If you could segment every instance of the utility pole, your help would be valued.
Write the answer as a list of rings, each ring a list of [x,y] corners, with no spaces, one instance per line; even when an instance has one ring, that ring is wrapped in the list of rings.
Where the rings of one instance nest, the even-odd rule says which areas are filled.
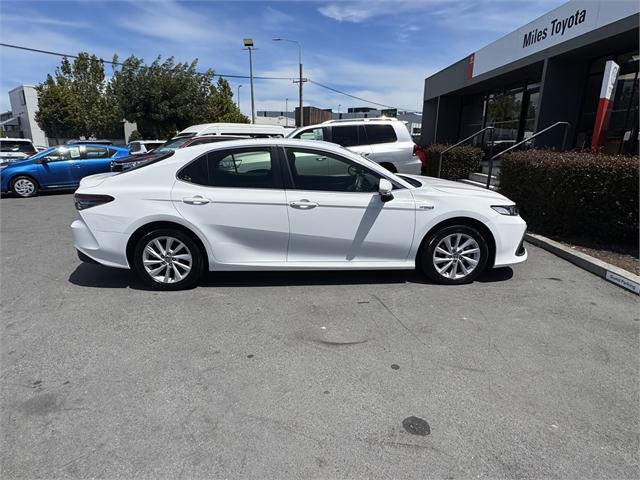
[[[299,103],[300,125],[296,126],[304,126],[303,107],[303,83],[307,80],[303,78],[303,68],[301,52],[301,45],[299,41],[280,38],[274,38],[273,41],[282,41],[297,44],[299,51],[299,80],[293,83],[299,83]]]
[[[285,126],[288,127],[288,98],[286,98],[285,101]]]
[[[241,114],[240,99],[240,88],[244,85],[240,84],[237,88],[237,104],[238,110]]]
[[[255,112],[254,91],[253,81],[252,60],[252,52],[254,45],[253,39],[248,38],[243,40],[243,44],[249,52],[250,81],[251,99],[252,124],[255,124]]]

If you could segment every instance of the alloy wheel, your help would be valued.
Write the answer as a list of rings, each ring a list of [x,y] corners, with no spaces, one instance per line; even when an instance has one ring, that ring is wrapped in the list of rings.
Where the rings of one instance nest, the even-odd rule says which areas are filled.
[[[142,257],[142,261],[144,268],[149,276],[156,282],[166,284],[170,284],[179,282],[188,276],[192,269],[193,265],[193,259],[192,254],[188,247],[181,241],[176,238],[168,236],[163,236],[155,238],[148,242],[143,250]]]
[[[26,178],[20,178],[14,182],[13,187],[14,192],[18,195],[22,197],[27,197],[31,195],[35,192],[36,188],[35,184],[30,180]]]
[[[436,270],[439,274],[446,278],[453,279],[461,279],[466,277],[475,270],[480,260],[481,253],[479,244],[473,237],[463,233],[453,233],[442,238],[436,247],[433,254],[433,263]]]

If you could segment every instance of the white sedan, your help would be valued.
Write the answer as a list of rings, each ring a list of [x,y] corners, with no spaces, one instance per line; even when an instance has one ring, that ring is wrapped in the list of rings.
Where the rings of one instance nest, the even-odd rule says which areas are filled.
[[[83,179],[74,198],[79,217],[71,224],[75,246],[81,259],[117,268],[133,269],[146,284],[157,289],[176,290],[194,286],[206,271],[267,270],[410,269],[418,268],[437,283],[458,284],[472,282],[485,268],[521,263],[528,257],[522,243],[526,227],[513,202],[498,193],[463,184],[426,177],[393,174],[381,166],[343,148],[323,142],[282,139],[249,139],[187,147],[146,165],[125,172],[94,175]]]

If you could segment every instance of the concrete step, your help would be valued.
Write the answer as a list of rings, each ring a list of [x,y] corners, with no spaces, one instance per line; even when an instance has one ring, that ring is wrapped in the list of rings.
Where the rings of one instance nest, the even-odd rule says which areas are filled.
[[[501,169],[500,165],[494,165],[492,171],[492,176],[496,176],[500,174]],[[487,174],[488,174],[489,169],[488,164],[481,164],[482,173]]]
[[[467,179],[460,179],[459,182],[471,185],[482,188],[486,188],[486,183],[481,183],[473,180]],[[490,185],[490,189],[492,190],[496,190],[499,188],[498,187],[494,185]]]
[[[483,184],[484,185],[486,185],[488,177],[489,176],[485,173],[472,173],[469,175],[469,179]],[[495,186],[499,186],[499,180],[497,176],[493,175],[492,175],[491,179],[490,184]]]

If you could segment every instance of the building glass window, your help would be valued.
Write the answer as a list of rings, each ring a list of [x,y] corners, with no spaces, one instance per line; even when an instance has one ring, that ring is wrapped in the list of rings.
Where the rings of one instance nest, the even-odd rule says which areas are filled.
[[[603,151],[610,153],[638,154],[638,96],[639,82],[638,75],[640,55],[636,52],[628,52],[617,57],[611,56],[601,57],[593,60],[590,68],[583,97],[582,111],[578,124],[578,133],[576,139],[576,148],[589,148],[591,144],[605,65],[607,60],[614,60],[620,68],[612,104],[606,136],[603,146]]]
[[[495,141],[508,146],[507,144],[513,144],[518,140],[518,136],[523,96],[523,92],[521,91],[510,91],[503,94],[490,94],[488,100],[486,116],[486,126],[495,126],[494,135]]]

